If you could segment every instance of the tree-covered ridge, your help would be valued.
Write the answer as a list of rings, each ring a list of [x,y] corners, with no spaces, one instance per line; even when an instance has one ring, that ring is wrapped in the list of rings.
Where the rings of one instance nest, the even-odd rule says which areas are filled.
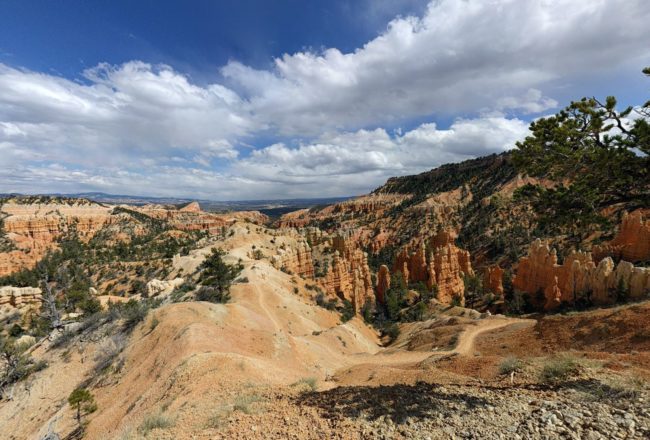
[[[142,287],[144,279],[166,276],[165,269],[175,254],[188,254],[207,233],[198,231],[184,232],[174,230],[165,222],[128,209],[120,208],[126,216],[117,223],[106,225],[87,242],[80,239],[73,225],[59,240],[58,249],[50,250],[34,269],[26,269],[4,277],[0,277],[0,285],[28,286],[39,287],[44,276],[53,280],[59,278],[61,270],[65,271],[70,282],[65,285],[81,282],[80,290],[86,290],[93,284],[109,283],[122,286],[123,291],[113,291],[112,294],[137,293]]]
[[[105,206],[100,203],[92,201],[88,199],[63,196],[41,195],[9,195],[0,197],[0,205],[7,203],[11,203],[20,205],[41,204],[55,204],[71,206],[92,206],[90,205]]]
[[[458,163],[446,164],[432,170],[415,175],[390,178],[383,186],[374,190],[372,194],[386,194],[393,193],[414,195],[408,202],[409,205],[417,204],[429,195],[450,191],[465,185],[478,185],[482,188],[504,183],[517,175],[511,161],[509,153],[501,153],[468,160]]]

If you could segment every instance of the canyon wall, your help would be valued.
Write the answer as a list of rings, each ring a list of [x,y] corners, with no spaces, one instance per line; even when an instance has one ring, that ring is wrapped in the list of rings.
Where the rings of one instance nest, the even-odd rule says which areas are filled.
[[[0,216],[3,220],[4,239],[13,245],[14,249],[0,253],[0,276],[5,276],[26,268],[31,268],[44,257],[47,251],[57,247],[59,241],[65,233],[74,229],[80,240],[88,241],[101,229],[131,218],[129,214],[119,211],[114,211],[115,207],[78,199],[71,200],[67,203],[56,200],[45,202],[25,202],[10,200],[0,206]],[[247,220],[257,224],[262,224],[268,221],[268,217],[256,211],[248,211],[219,214],[202,212],[199,203],[193,202],[179,210],[159,205],[148,205],[141,207],[124,206],[127,210],[137,212],[166,222],[170,228],[182,231],[206,231],[211,234],[219,234],[226,227],[238,220]],[[134,226],[133,231],[143,232],[146,226],[133,222]],[[117,232],[113,235],[116,239],[126,239],[128,235]]]
[[[483,286],[486,291],[495,294],[502,299],[504,294],[503,280],[504,270],[498,266],[490,266],[486,267],[483,275]]]
[[[575,251],[566,257],[562,265],[558,264],[557,252],[538,239],[531,245],[528,255],[520,260],[512,285],[517,290],[529,294],[531,301],[535,307],[548,311],[556,309],[563,303],[574,305],[580,301],[585,301],[598,305],[611,304],[621,299],[641,299],[650,295],[650,268],[638,267],[627,261],[620,261],[617,266],[610,256],[595,263],[591,253]]]
[[[454,244],[455,234],[450,231],[440,231],[430,239],[428,245],[422,242],[416,247],[415,251],[410,251],[409,248],[403,248],[398,254],[392,272],[401,272],[406,283],[424,282],[430,290],[435,284],[438,292],[438,300],[444,304],[450,304],[456,299],[464,305],[464,286],[463,275],[473,275],[469,252],[459,248]]]
[[[318,281],[328,294],[337,296],[351,302],[356,313],[360,313],[364,303],[371,303],[375,302],[375,296],[370,269],[368,265],[367,254],[361,250],[356,242],[350,235],[338,234],[332,238],[332,246],[334,253],[331,264],[324,278]]]
[[[17,312],[23,314],[29,311],[36,311],[40,309],[42,302],[42,294],[41,289],[37,288],[27,287],[20,288],[18,287],[6,286],[4,287],[0,287],[0,318]]]
[[[271,258],[272,265],[277,268],[292,274],[296,274],[302,277],[310,279],[314,279],[314,268],[311,249],[309,245],[306,241],[300,239],[293,245],[277,249],[277,254]]]
[[[607,257],[611,257],[616,260],[622,260],[632,262],[650,261],[650,219],[645,219],[643,211],[638,210],[628,214],[626,213],[623,218],[617,234],[614,239],[601,245],[594,246],[592,250],[594,261],[598,262]]]
[[[256,211],[244,211],[221,214],[206,212],[202,211],[200,206],[197,202],[193,202],[180,209],[171,209],[167,206],[155,205],[146,205],[142,207],[129,207],[129,209],[140,212],[153,218],[165,221],[171,228],[183,231],[206,231],[212,234],[219,234],[223,228],[228,226],[238,220],[246,220],[258,224],[264,224],[269,220],[267,216]]]
[[[43,257],[48,250],[56,247],[58,241],[64,233],[74,228],[81,240],[89,240],[95,233],[108,224],[115,220],[110,214],[111,208],[91,202],[57,203],[32,203],[26,204],[10,202],[2,204],[0,215],[4,216],[4,230],[6,237],[14,244],[16,249],[0,254],[0,276],[8,275],[23,268],[31,268]]]

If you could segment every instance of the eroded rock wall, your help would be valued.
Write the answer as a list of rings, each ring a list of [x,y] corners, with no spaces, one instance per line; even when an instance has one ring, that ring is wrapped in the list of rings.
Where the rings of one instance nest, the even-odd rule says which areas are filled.
[[[625,214],[620,225],[618,233],[614,239],[602,245],[594,246],[592,250],[594,261],[598,262],[607,257],[611,257],[616,260],[622,260],[631,262],[650,261],[650,219],[646,219],[643,212],[640,209],[630,214]]]
[[[41,307],[42,301],[42,294],[41,289],[30,287],[21,287],[6,286],[4,287],[0,287],[0,316],[4,316],[16,312],[23,314],[30,310],[37,310]]]
[[[311,249],[309,245],[305,240],[299,239],[294,246],[286,246],[277,250],[278,253],[272,257],[271,261],[274,266],[289,273],[296,274],[302,277],[310,279],[314,279],[314,267]]]
[[[356,313],[360,313],[365,303],[375,302],[375,296],[370,269],[368,263],[367,255],[349,235],[343,234],[337,234],[332,239],[332,246],[334,253],[331,264],[324,278],[318,280],[327,293],[349,301],[353,304]]]
[[[459,248],[454,243],[456,236],[452,231],[444,230],[434,235],[429,241],[428,246],[421,241],[414,251],[404,248],[398,253],[392,272],[401,272],[406,283],[425,282],[429,288],[437,285],[438,293],[438,300],[445,304],[451,304],[456,297],[462,305],[464,301],[464,286],[463,275],[473,275],[469,252]]]
[[[390,289],[391,281],[389,268],[385,265],[381,265],[377,275],[376,294],[376,299],[378,303],[383,304],[385,303],[385,296],[386,292]]]
[[[519,261],[517,272],[513,280],[513,287],[517,290],[529,294],[531,300],[537,308],[549,311],[557,308],[563,303],[573,305],[580,301],[587,301],[597,305],[611,304],[624,297],[628,299],[641,299],[650,295],[650,268],[638,267],[627,261],[620,261],[617,266],[610,256],[595,263],[591,253],[575,251],[566,257],[563,264],[558,264],[557,252],[539,239],[531,245],[528,255]]]
[[[503,280],[504,270],[498,266],[490,266],[485,268],[483,275],[483,286],[487,292],[493,293],[502,298],[504,294]]]
[[[89,240],[98,231],[115,219],[110,214],[111,208],[90,202],[65,204],[61,203],[35,203],[25,204],[9,202],[2,205],[2,213],[4,217],[4,230],[8,239],[14,243],[16,249],[5,253],[0,253],[0,276],[8,275],[24,268],[31,268],[43,257],[48,250],[56,247],[57,242],[65,232],[74,229],[81,240]]]

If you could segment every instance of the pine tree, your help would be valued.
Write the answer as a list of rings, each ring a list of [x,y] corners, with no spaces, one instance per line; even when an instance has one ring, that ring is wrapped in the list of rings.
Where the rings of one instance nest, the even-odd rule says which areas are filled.
[[[79,425],[81,425],[81,421],[82,411],[86,413],[92,413],[97,409],[97,405],[95,404],[94,397],[86,388],[77,388],[72,392],[68,398],[68,402],[76,411],[76,418]]]

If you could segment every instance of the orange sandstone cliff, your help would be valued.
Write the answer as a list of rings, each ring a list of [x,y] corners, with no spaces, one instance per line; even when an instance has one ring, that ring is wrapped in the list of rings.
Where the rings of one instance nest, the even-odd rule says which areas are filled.
[[[332,243],[334,255],[325,277],[320,282],[326,292],[351,302],[355,311],[359,314],[364,304],[376,301],[366,253],[360,249],[354,240],[343,234],[333,236]]]
[[[444,304],[451,304],[456,298],[464,305],[464,286],[463,275],[473,275],[469,252],[459,248],[454,244],[455,234],[449,231],[440,231],[430,239],[428,247],[423,241],[419,244],[414,252],[409,252],[406,248],[401,250],[397,256],[392,272],[401,272],[406,283],[419,282],[425,282],[428,288],[437,287],[439,301]]]
[[[620,261],[617,266],[611,257],[606,257],[596,264],[590,253],[574,251],[565,258],[563,264],[558,264],[557,252],[539,239],[531,245],[528,255],[520,260],[516,275],[513,279],[513,287],[517,290],[529,294],[534,305],[546,311],[552,310],[564,303],[573,305],[580,301],[585,301],[598,305],[615,303],[619,296],[624,296],[628,299],[640,299],[650,294],[650,268],[638,267],[627,261]]]
[[[616,260],[623,260],[631,262],[650,261],[650,219],[644,219],[644,214],[640,209],[630,214],[625,214],[622,220],[618,233],[614,239],[602,245],[594,246],[592,252],[595,261],[598,262],[607,257],[611,257]]]

